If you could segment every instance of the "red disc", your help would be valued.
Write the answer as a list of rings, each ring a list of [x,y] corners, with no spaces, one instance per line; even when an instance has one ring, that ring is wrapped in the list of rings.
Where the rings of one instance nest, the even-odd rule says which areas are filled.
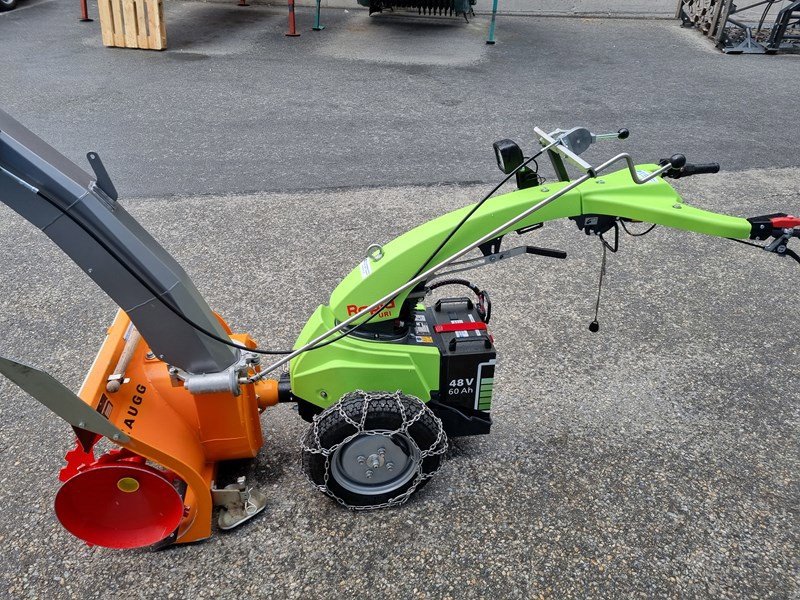
[[[132,548],[149,546],[169,536],[178,526],[183,516],[183,502],[177,490],[156,470],[146,466],[124,463],[117,463],[90,468],[75,475],[64,484],[56,495],[55,510],[58,519],[69,532],[90,544],[111,548]]]

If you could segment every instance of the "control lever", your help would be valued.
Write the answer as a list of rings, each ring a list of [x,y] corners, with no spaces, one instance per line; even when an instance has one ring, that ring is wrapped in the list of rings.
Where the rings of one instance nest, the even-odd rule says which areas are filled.
[[[630,134],[629,130],[625,128],[619,129],[616,133],[594,134],[584,127],[577,127],[562,133],[558,138],[559,143],[575,154],[580,156],[593,142],[611,139],[627,139]]]
[[[618,139],[623,140],[628,138],[630,134],[629,130],[626,128],[621,128],[615,133],[597,134],[593,134],[593,141],[600,141],[612,139]]]
[[[702,174],[711,174],[720,172],[720,166],[718,163],[698,164],[687,164],[685,155],[681,154],[676,154],[668,159],[662,159],[659,163],[660,166],[665,166],[669,164],[671,168],[665,172],[663,176],[675,179]]]

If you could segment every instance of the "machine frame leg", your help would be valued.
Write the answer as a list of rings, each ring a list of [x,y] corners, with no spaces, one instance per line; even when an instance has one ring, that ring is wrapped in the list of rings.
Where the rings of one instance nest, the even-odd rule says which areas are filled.
[[[496,42],[495,38],[496,16],[498,8],[498,0],[493,0],[493,4],[492,13],[490,24],[488,37],[485,43],[489,45],[494,45]]]
[[[81,15],[79,19],[80,22],[92,22],[93,20],[88,15],[87,0],[80,0],[80,9]]]
[[[301,35],[296,30],[295,7],[295,0],[288,0],[289,13],[288,18],[288,30],[285,34],[285,36],[290,37],[297,37]]]
[[[325,29],[325,26],[320,24],[321,0],[316,0],[316,7],[315,24],[311,29],[315,31],[320,31]]]

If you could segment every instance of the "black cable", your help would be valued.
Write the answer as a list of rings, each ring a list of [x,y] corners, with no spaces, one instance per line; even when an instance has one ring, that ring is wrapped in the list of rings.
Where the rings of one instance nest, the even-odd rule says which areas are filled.
[[[460,278],[452,278],[439,280],[429,285],[427,290],[432,291],[441,287],[452,285],[459,285],[464,286],[471,290],[476,296],[478,300],[478,311],[486,324],[489,323],[491,315],[491,300],[487,291],[481,290],[478,286],[467,280]]]
[[[540,151],[527,159],[512,171],[471,209],[467,215],[460,221],[429,257],[409,280],[410,281],[419,276],[425,269],[431,261],[452,238],[471,216],[506,183],[520,170],[533,161],[536,165],[535,159],[541,156],[544,150]],[[394,296],[381,306],[373,311],[370,317],[350,328],[338,336],[329,340],[321,342],[303,351],[304,352],[321,348],[336,342],[346,337],[358,329],[371,321],[375,316],[379,314],[395,300],[397,296]]]
[[[640,237],[645,235],[649,233],[656,227],[655,223],[651,225],[648,229],[638,233],[631,232],[627,227],[624,220],[620,219],[619,221],[624,231],[629,235],[635,237]]]
[[[190,319],[163,297],[153,286],[137,273],[110,247],[84,224],[75,218],[71,212],[65,211],[53,200],[40,190],[36,193],[73,222],[97,243],[133,277],[152,294],[154,298],[194,329],[219,342],[242,351],[242,346],[219,336],[205,329]],[[270,355],[282,355],[289,354],[293,351],[268,351],[257,349],[246,349],[259,354]]]
[[[599,233],[598,236],[602,243],[604,247],[604,253],[606,248],[613,253],[617,252],[619,248],[619,228],[616,221],[615,221],[613,226],[614,230],[614,246],[610,245],[605,239],[603,233]]]
[[[541,149],[538,153],[524,161],[510,173],[490,192],[476,204],[472,208],[446,237],[423,264],[411,279],[414,279],[422,273],[431,261],[453,237],[473,214],[507,182],[520,170],[533,162],[545,151]]]
[[[451,285],[461,285],[467,287],[474,293],[478,296],[481,292],[480,288],[476,285],[472,283],[467,280],[458,278],[454,278],[452,279],[445,279],[437,281],[428,286],[428,289],[431,291],[440,287]]]
[[[602,243],[602,255],[600,273],[599,277],[597,297],[596,302],[594,320],[590,323],[589,328],[590,332],[595,333],[599,330],[599,321],[598,323],[599,308],[604,277],[606,273],[607,255],[607,250],[611,248],[609,246],[601,236],[600,238]]]
[[[40,190],[36,193],[60,212],[69,218],[97,243],[133,277],[152,294],[154,298],[191,327],[210,338],[225,345],[241,350],[241,346],[223,338],[197,324],[170,303],[155,289],[137,273],[132,270],[117,254],[85,225],[79,221],[69,212],[65,211],[53,200]],[[456,226],[411,279],[416,278],[445,245],[474,213],[481,206],[504,184],[521,169],[542,154],[545,150],[541,150],[537,154],[526,160],[505,177],[497,186],[476,204],[473,208]],[[338,341],[349,335],[359,328],[367,324],[386,308],[397,297],[395,296],[376,310],[364,321],[359,323],[333,339],[321,342],[303,351],[305,352],[323,347]],[[294,350],[263,350],[258,348],[248,349],[248,351],[263,355],[290,355]]]
[[[746,241],[740,239],[727,237],[729,238],[724,239],[727,239],[741,244],[758,248],[763,249],[766,247],[764,246]]]

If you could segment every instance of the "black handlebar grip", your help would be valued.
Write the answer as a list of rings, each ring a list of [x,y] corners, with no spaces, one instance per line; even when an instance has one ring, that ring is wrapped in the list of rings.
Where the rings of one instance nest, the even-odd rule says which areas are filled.
[[[618,130],[618,139],[619,139],[623,140],[628,138],[630,134],[629,130],[626,128],[622,128]]]
[[[710,163],[708,164],[688,164],[683,169],[683,174],[686,176],[701,174],[709,174],[718,173],[720,170],[720,165],[717,163]]]

